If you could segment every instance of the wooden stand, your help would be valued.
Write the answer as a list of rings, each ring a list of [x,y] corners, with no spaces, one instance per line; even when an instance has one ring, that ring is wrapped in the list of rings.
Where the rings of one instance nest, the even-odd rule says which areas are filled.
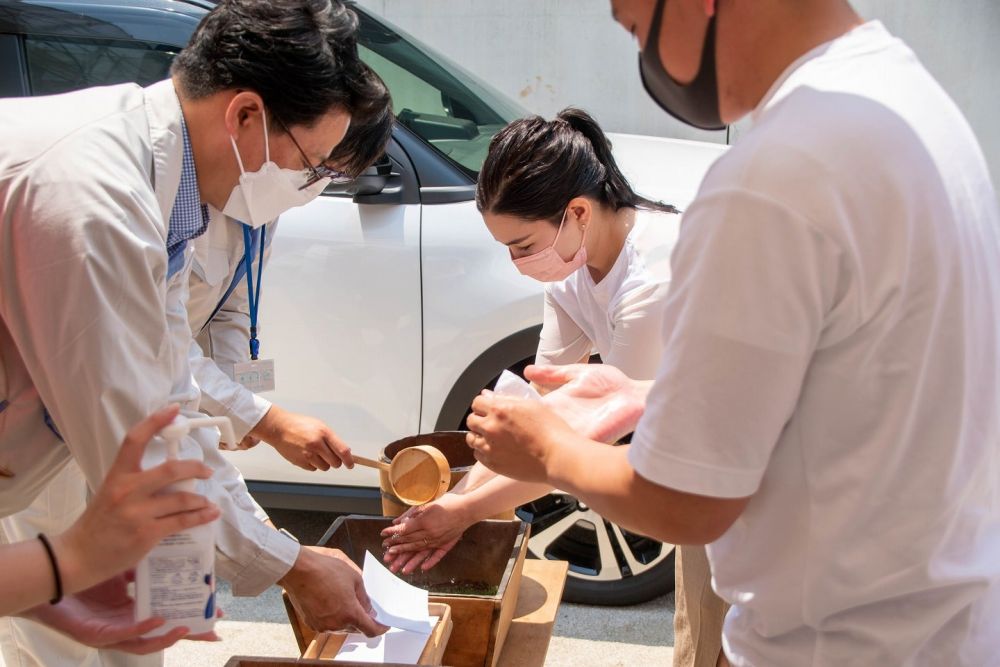
[[[496,667],[543,667],[551,638],[568,570],[568,562],[530,559],[524,562],[521,587],[516,610]]]

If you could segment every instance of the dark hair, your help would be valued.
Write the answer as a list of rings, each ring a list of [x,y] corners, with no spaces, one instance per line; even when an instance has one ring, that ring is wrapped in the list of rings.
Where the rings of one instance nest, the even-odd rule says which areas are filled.
[[[373,84],[381,87],[381,95],[372,94],[374,111],[366,115],[357,114],[353,117],[345,137],[338,143],[327,160],[336,168],[354,177],[359,176],[384,153],[390,139],[395,120],[390,93],[376,75]]]
[[[270,115],[288,125],[310,125],[334,108],[341,108],[363,122],[381,109],[385,90],[377,76],[360,60],[357,50],[358,16],[339,0],[222,0],[199,24],[188,46],[176,56],[170,72],[178,78],[183,94],[197,99],[228,89],[250,89],[260,94]]]
[[[623,176],[613,157],[611,144],[595,120],[583,110],[567,107],[551,122],[537,116],[516,120],[510,123],[491,140],[488,155],[479,175],[476,199],[479,211],[514,216],[531,220],[546,219],[558,225],[568,201],[579,196],[589,197],[614,210],[640,207],[677,213],[677,208],[639,196]]]

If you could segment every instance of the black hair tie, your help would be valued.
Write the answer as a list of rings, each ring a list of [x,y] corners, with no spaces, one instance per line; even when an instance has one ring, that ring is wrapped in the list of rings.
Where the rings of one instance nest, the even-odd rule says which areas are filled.
[[[52,605],[56,605],[63,599],[63,590],[60,572],[54,551],[48,539],[43,533],[39,533],[38,538],[43,545],[48,555],[53,572],[55,583],[55,597],[48,602]]]

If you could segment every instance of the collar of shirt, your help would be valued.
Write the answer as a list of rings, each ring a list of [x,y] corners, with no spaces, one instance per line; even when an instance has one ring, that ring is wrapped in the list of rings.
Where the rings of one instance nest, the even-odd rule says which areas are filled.
[[[177,193],[169,220],[167,240],[167,250],[169,258],[168,271],[168,278],[178,272],[183,266],[184,251],[188,241],[201,235],[207,227],[209,220],[208,207],[201,202],[198,186],[197,175],[190,138],[185,122],[182,116],[181,123],[183,139],[183,152],[181,176]]]

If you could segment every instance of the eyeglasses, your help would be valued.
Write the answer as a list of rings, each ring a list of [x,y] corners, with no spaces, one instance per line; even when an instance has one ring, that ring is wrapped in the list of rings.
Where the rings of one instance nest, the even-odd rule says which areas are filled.
[[[311,164],[307,155],[301,147],[285,123],[279,118],[275,117],[282,130],[288,135],[299,152],[303,162],[310,174],[305,183],[298,190],[303,190],[324,179],[329,179],[331,183],[338,184],[344,184],[355,180],[350,175],[322,164],[314,166]]]

